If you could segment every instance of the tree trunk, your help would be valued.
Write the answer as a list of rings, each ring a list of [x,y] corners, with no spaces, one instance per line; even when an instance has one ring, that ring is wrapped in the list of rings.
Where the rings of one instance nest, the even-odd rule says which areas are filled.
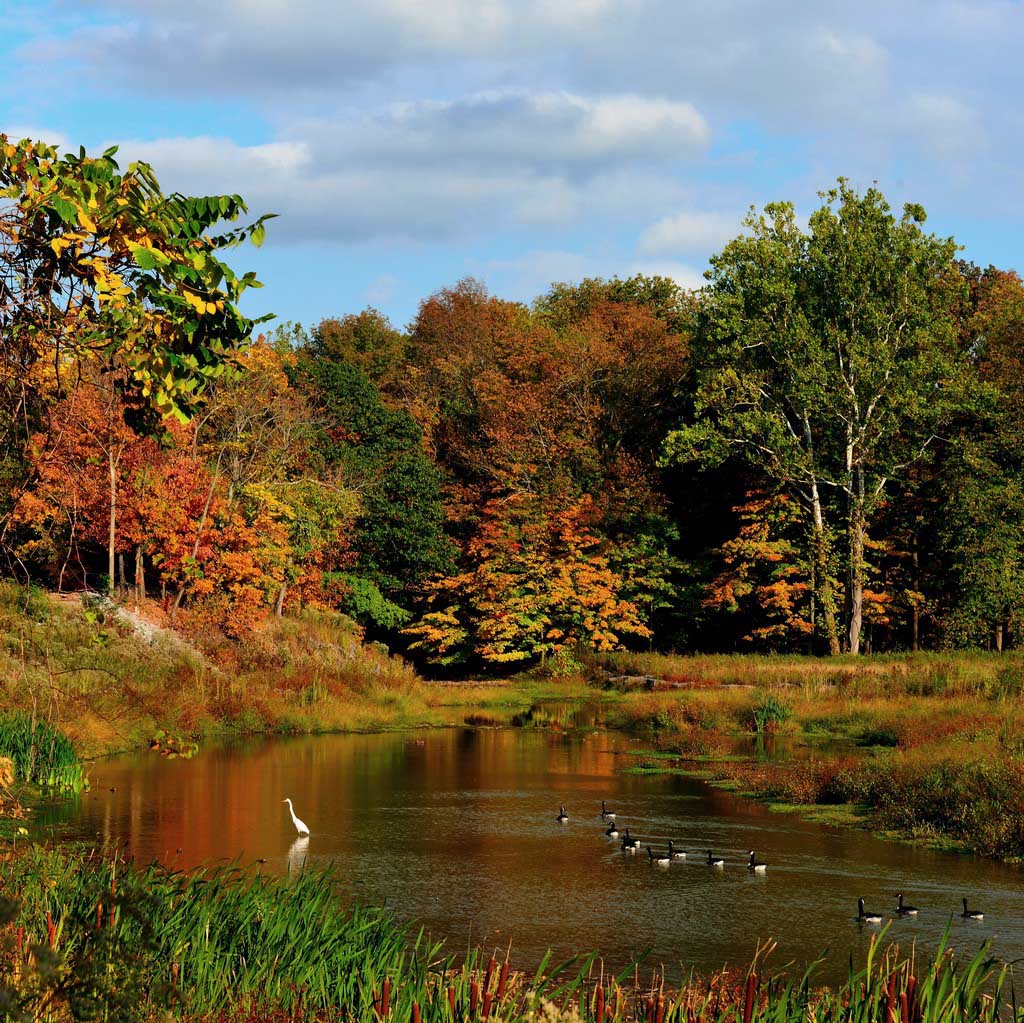
[[[127,591],[127,578],[125,566],[125,560],[123,551],[118,553],[118,580],[119,584],[118,591],[120,600],[125,598]]]
[[[815,574],[818,584],[818,591],[820,596],[821,610],[830,655],[835,656],[841,653],[835,614],[834,597],[828,571],[828,548],[820,497],[816,482],[811,486],[814,530],[813,534]]]
[[[919,650],[920,622],[920,612],[919,601],[916,595],[920,593],[920,569],[917,537],[915,534],[913,545],[912,555],[913,575],[913,584],[915,595],[913,603],[911,623],[912,629],[912,652],[916,654]]]
[[[851,510],[849,529],[849,561],[847,601],[848,615],[848,649],[851,654],[858,654],[860,650],[860,641],[863,619],[864,549],[864,524],[859,506],[856,502]]]
[[[282,616],[287,587],[287,583],[282,581],[276,603],[275,610],[276,617],[280,618]]]
[[[135,601],[137,606],[146,599],[145,580],[143,558],[141,546],[137,546],[135,550],[135,578],[134,582],[135,596]]]
[[[1004,627],[1003,623],[996,624],[995,633],[995,645],[998,653],[1003,653],[1004,635]]]
[[[108,595],[113,596],[115,588],[115,549],[116,527],[116,497],[117,485],[116,464],[112,449],[108,455],[108,479],[110,508],[109,515],[108,538]]]

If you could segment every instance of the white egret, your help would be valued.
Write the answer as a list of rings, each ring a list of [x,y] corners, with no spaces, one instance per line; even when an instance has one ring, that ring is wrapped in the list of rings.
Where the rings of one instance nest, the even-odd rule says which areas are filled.
[[[300,819],[295,814],[290,798],[286,798],[282,801],[288,804],[293,823],[297,831],[300,836],[309,836],[310,831],[307,825]]]

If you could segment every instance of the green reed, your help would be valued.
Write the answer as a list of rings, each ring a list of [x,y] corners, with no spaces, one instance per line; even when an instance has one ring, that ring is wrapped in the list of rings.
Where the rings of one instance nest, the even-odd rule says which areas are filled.
[[[154,1018],[168,1010],[178,1019],[287,1019],[344,1020],[353,1023],[558,1023],[795,1023],[813,1018],[818,1023],[1003,1023],[1024,1023],[1024,1011],[1016,1004],[1009,972],[983,949],[960,963],[944,943],[933,959],[921,963],[873,941],[863,970],[852,969],[845,984],[824,988],[814,985],[815,965],[797,980],[770,975],[760,954],[747,971],[727,971],[669,986],[663,973],[642,984],[638,967],[607,977],[595,955],[553,966],[549,954],[532,975],[515,972],[509,962],[473,949],[456,960],[419,934],[411,935],[382,910],[343,906],[344,893],[331,873],[303,872],[288,879],[273,879],[231,867],[186,874],[158,866],[136,871],[124,860],[93,854],[86,857],[36,849],[0,866],[0,894],[18,899],[17,915],[4,931],[17,937],[0,961],[0,996],[6,986],[34,1020],[63,1019],[69,1007],[99,1012],[108,1020]],[[37,963],[62,963],[46,984],[29,982]]]
[[[35,720],[26,714],[0,715],[0,756],[10,758],[13,762],[16,779],[59,790],[81,791],[88,783],[84,768],[71,741],[43,720]]]

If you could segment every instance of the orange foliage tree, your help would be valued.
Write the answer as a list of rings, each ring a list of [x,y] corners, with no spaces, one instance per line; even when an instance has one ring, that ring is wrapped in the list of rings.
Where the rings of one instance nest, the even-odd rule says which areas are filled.
[[[592,525],[593,505],[587,497],[558,508],[547,508],[539,498],[521,495],[485,505],[479,530],[467,546],[467,569],[455,575],[433,581],[428,588],[429,610],[404,632],[414,638],[411,647],[425,652],[435,663],[452,664],[475,658],[493,664],[529,661],[574,650],[578,645],[604,651],[620,648],[626,636],[645,637],[651,635],[636,605],[622,596],[623,578],[611,568]]]

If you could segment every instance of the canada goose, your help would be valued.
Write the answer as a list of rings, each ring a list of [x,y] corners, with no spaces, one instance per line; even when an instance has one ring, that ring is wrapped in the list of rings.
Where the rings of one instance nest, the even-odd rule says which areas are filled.
[[[568,822],[569,818],[565,810],[564,805],[560,806],[560,811],[556,819],[560,823],[564,824],[564,823]]]
[[[976,920],[980,920],[984,919],[984,913],[976,910],[969,910],[967,899],[963,898],[963,912],[961,916],[966,919]]]
[[[719,858],[713,857],[711,849],[707,850],[707,865],[713,868],[720,869],[724,869],[725,862],[723,858]]]
[[[627,826],[622,841],[623,847],[635,851],[639,849],[641,844],[639,839],[633,838],[630,835],[629,829]]]
[[[882,923],[882,916],[879,914],[866,912],[864,908],[865,902],[864,898],[858,898],[858,909],[857,920],[866,923]]]
[[[688,853],[684,850],[675,849],[671,838],[668,842],[668,850],[670,858],[675,859],[686,859]]]
[[[917,915],[919,911],[918,907],[909,905],[904,903],[904,897],[902,893],[898,894],[897,911],[900,916],[911,915]]]
[[[616,814],[613,812],[607,811],[606,806],[606,801],[602,800],[600,816],[604,819],[614,821]]]
[[[605,833],[608,837],[613,838],[617,838],[619,834],[613,819],[607,829]]]
[[[747,867],[748,871],[761,874],[766,873],[767,867],[766,863],[756,861],[755,852],[750,849],[749,856],[749,861]]]
[[[660,856],[656,856],[649,845],[647,849],[649,856],[650,862],[659,866],[668,866],[671,862],[668,855]]]
[[[310,832],[306,824],[296,816],[290,798],[286,798],[282,801],[288,804],[293,823],[297,831],[300,836],[308,836]]]

